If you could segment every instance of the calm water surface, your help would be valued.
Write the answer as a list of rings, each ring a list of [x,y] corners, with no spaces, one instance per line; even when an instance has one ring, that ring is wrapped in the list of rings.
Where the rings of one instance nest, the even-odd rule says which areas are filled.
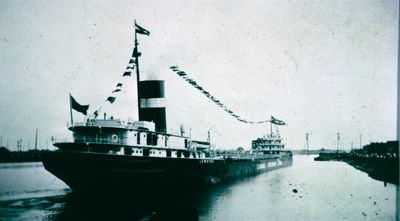
[[[182,193],[173,198],[155,199],[139,210],[141,203],[118,202],[111,200],[101,200],[101,196],[97,199],[83,199],[73,194],[64,183],[46,171],[40,163],[0,164],[0,220],[85,220],[102,218],[107,219],[112,218],[131,220],[144,220],[156,210],[150,205],[167,206],[174,204],[182,206],[171,212],[178,216],[188,209],[199,214],[200,220],[396,220],[396,186],[372,179],[366,174],[342,162],[314,162],[312,156],[295,156],[293,166],[263,174],[226,185],[217,186],[201,192]]]

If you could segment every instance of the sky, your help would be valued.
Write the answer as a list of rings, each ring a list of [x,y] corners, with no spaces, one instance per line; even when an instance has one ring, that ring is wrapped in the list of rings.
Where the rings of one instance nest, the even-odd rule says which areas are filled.
[[[359,148],[362,135],[362,145],[396,139],[398,23],[398,3],[394,0],[328,0],[206,1],[89,1],[85,0],[53,1],[0,0],[0,143],[15,151],[17,139],[23,139],[23,148],[34,147],[35,128],[39,130],[38,148],[51,148],[50,136],[61,137],[68,135],[67,124],[70,120],[69,92],[82,104],[90,104],[90,114],[100,107],[102,111],[121,119],[137,119],[135,77],[121,78],[133,50],[134,30],[134,19],[143,27],[150,31],[150,36],[139,35],[140,65],[141,79],[165,79],[166,88],[168,132],[177,133],[182,123],[193,139],[205,140],[210,129],[212,143],[221,149],[243,147],[249,150],[252,140],[269,132],[269,124],[256,125],[239,122],[221,109],[169,69],[170,65],[177,65],[230,109],[243,118],[252,121],[268,120],[271,115],[288,123],[278,129],[289,149],[305,149],[305,134],[310,133],[310,149],[337,149],[337,133],[340,133],[340,149]],[[119,94],[115,103],[111,105],[104,102],[119,81],[124,83],[124,91]],[[82,121],[84,116],[75,111],[73,121]]]

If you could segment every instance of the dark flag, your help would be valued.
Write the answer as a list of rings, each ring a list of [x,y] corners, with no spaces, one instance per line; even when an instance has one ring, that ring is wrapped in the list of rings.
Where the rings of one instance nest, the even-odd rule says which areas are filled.
[[[131,76],[131,72],[129,71],[125,72],[124,71],[123,77],[126,76]],[[121,86],[122,86],[122,85],[121,84]]]
[[[149,36],[150,34],[150,32],[142,27],[135,23],[135,29],[137,33]]]
[[[123,84],[121,83],[117,83],[116,87],[122,87]]]
[[[194,86],[194,87],[201,91],[203,91],[203,88],[201,86],[197,85]]]
[[[137,51],[137,48],[135,47],[132,54],[132,58],[140,57],[141,55],[141,53]]]
[[[97,118],[99,113],[98,112],[97,110],[93,113],[95,117],[93,118]]]
[[[135,63],[135,60],[134,59],[130,59],[129,64],[131,64]]]
[[[127,66],[126,70],[127,68],[127,70],[130,69],[134,70],[134,66]]]
[[[111,96],[107,98],[106,101],[108,101],[112,104],[116,99],[116,97],[113,97]]]
[[[98,109],[93,113],[95,119],[96,118],[97,118],[102,107],[101,107]]]
[[[178,71],[178,66],[170,66],[170,69],[174,71]]]
[[[122,89],[119,88],[115,89],[112,93],[120,92],[121,90]]]
[[[70,97],[70,102],[71,108],[85,115],[87,115],[87,111],[89,107],[89,105],[80,105],[72,96],[71,94]]]
[[[271,118],[270,122],[277,125],[286,125],[286,123],[273,117],[272,115]]]

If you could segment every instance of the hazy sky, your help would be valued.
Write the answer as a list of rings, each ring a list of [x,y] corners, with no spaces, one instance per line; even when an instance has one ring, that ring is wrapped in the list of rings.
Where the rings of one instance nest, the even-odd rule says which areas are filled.
[[[341,147],[349,148],[352,142],[358,147],[360,133],[364,142],[394,140],[396,131],[397,81],[398,3],[394,0],[313,1],[309,0],[239,1],[62,1],[38,0],[34,1],[0,0],[0,135],[4,146],[8,141],[10,149],[15,149],[17,139],[22,138],[25,146],[34,144],[35,128],[39,128],[39,146],[44,148],[51,135],[62,136],[69,133],[65,124],[69,121],[69,91],[82,104],[90,104],[90,112],[103,105],[102,110],[120,119],[137,118],[135,78],[123,79],[127,90],[121,94],[113,105],[104,105],[104,101],[119,82],[131,55],[134,35],[133,19],[151,32],[150,36],[140,36],[141,64],[142,78],[166,80],[167,126],[170,132],[177,132],[182,122],[187,129],[192,128],[192,136],[197,139],[206,139],[207,131],[211,129],[212,141],[221,148],[250,147],[251,140],[268,132],[269,125],[250,125],[239,122],[222,110],[170,70],[168,66],[177,65],[227,106],[245,119],[256,121],[267,119],[271,115],[286,122],[287,126],[280,127],[280,132],[289,148],[305,148],[305,134],[309,131],[311,148],[336,148],[336,134],[341,133]],[[74,113],[75,121],[84,119],[79,113]]]

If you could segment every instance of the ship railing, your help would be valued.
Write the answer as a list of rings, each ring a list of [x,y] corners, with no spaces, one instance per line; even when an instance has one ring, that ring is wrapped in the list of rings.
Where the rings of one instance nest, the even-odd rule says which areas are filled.
[[[97,136],[76,136],[72,137],[53,137],[52,140],[53,143],[84,143],[105,144],[133,144],[137,142],[137,139],[133,139],[123,138],[112,136],[103,137]]]
[[[127,144],[128,140],[127,138],[124,138],[122,139],[118,137],[108,136],[108,137],[90,136],[75,136],[73,140],[74,140],[74,142],[90,143],[101,144]],[[131,140],[132,140],[133,143],[133,139],[129,139]]]
[[[142,143],[138,144],[138,139],[133,137],[133,138],[117,136],[118,135],[102,136],[76,136],[76,135],[72,137],[52,137],[52,143],[82,143],[97,144],[118,145],[137,146],[137,145],[150,147],[157,148],[165,148],[165,142],[159,142],[156,144],[144,144]],[[185,150],[185,148],[180,146],[176,144],[170,144],[169,148]],[[144,140],[140,141],[141,142]]]

